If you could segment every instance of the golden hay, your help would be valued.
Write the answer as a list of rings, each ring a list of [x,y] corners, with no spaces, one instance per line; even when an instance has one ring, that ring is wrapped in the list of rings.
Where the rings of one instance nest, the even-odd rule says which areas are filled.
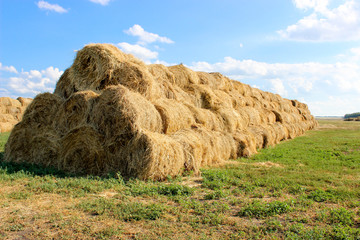
[[[108,160],[105,156],[105,152],[102,146],[101,141],[102,136],[94,129],[91,126],[88,125],[75,128],[68,132],[60,141],[60,147],[58,165],[57,167],[66,171],[74,173],[78,172],[82,173],[91,174],[101,174],[105,171],[108,164]]]
[[[190,127],[195,124],[195,120],[193,116],[191,111],[182,103],[172,99],[163,99],[165,98],[154,101],[154,106],[160,114],[162,121],[163,128],[161,133],[168,134],[174,133],[182,129],[186,129]]]
[[[33,99],[32,98],[28,98],[18,97],[17,99],[21,104],[22,107],[26,107],[31,103]]]
[[[192,84],[199,84],[200,80],[196,72],[192,71],[191,69],[187,68],[182,64],[178,65],[168,67],[169,71],[173,73],[174,77],[175,84],[182,88],[184,88]]]
[[[25,112],[23,117],[22,122],[28,126],[32,125],[31,126],[35,128],[40,127],[47,126],[51,126],[55,121],[55,116],[60,106],[63,101],[61,98],[56,95],[48,93],[43,93],[36,96],[36,97],[27,108]]]
[[[22,117],[27,106],[31,103],[32,99],[30,98],[24,98],[20,97],[15,100],[8,97],[0,97],[0,133],[3,132],[7,132],[11,131],[15,124],[21,121]]]
[[[141,179],[149,179],[160,180],[165,178],[168,176],[175,176],[182,173],[186,164],[183,146],[180,142],[173,139],[167,135],[146,131],[141,131],[136,134],[134,138],[130,140],[126,148],[124,148],[123,155],[123,164],[120,169],[124,176],[137,177]]]
[[[123,53],[115,46],[108,44],[89,44],[81,50],[77,52],[77,55],[71,68],[69,69],[68,76],[73,84],[76,91],[87,90],[99,91],[104,89],[108,86],[116,85],[120,84],[140,93],[148,98],[152,98],[153,84],[154,82],[151,74],[144,63],[131,55]]]
[[[89,120],[91,111],[94,103],[97,99],[99,95],[92,91],[80,91],[82,92],[77,92],[73,94],[60,106],[58,111],[56,115],[56,119],[55,128],[59,130],[62,134],[78,126],[86,124]]]
[[[65,71],[57,83],[54,94],[47,93],[39,94],[28,107],[21,122],[14,127],[5,148],[5,161],[28,162],[49,166],[54,166],[62,170],[75,173],[103,175],[113,172],[119,172],[125,177],[136,177],[142,179],[162,180],[169,176],[176,176],[188,170],[198,175],[201,167],[221,164],[228,160],[257,153],[258,149],[274,145],[283,140],[294,138],[315,127],[317,123],[305,104],[292,100],[283,99],[279,95],[261,91],[217,73],[196,72],[181,64],[169,67],[157,64],[146,65],[141,61],[109,44],[91,44],[78,51],[72,66]],[[6,113],[11,112],[14,119],[18,118],[19,112],[26,101],[22,99],[14,103],[8,99],[4,99],[7,108],[0,111]]]
[[[10,132],[12,130],[14,126],[17,122],[17,121],[15,122],[0,122],[0,133],[5,132]]]

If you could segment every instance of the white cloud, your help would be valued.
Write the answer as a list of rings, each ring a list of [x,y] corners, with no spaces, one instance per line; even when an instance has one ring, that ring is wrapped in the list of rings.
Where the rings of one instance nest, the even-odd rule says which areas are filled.
[[[274,79],[270,79],[270,81],[272,85],[271,89],[273,92],[278,94],[282,96],[282,97],[286,97],[288,95],[287,91],[284,86],[282,80],[278,78]]]
[[[108,3],[112,0],[90,0],[91,2],[103,5],[103,6],[108,5]]]
[[[144,45],[148,43],[158,42],[171,44],[175,42],[166,37],[159,36],[158,34],[147,32],[140,26],[141,25],[136,24],[123,32],[127,33],[126,34],[134,36],[139,37],[139,41],[138,44]]]
[[[15,67],[13,66],[3,66],[1,62],[0,63],[0,71],[3,71],[13,73],[18,73]]]
[[[360,56],[360,47],[356,48],[352,48],[350,49],[351,53],[352,53],[357,56]]]
[[[64,71],[61,71],[57,68],[55,68],[51,66],[45,69],[46,70],[41,70],[41,74],[45,77],[51,79],[52,81],[55,80],[59,79],[63,72]]]
[[[321,82],[336,86],[343,92],[350,91],[355,91],[360,93],[360,67],[357,63],[345,62],[340,62],[332,64],[325,64],[313,62],[300,63],[296,64],[274,63],[273,64],[251,60],[239,60],[229,57],[225,57],[223,62],[220,62],[212,64],[205,62],[195,62],[190,67],[197,71],[219,72],[232,77],[235,79],[251,81],[265,81],[270,82],[274,79],[279,79],[296,93],[299,91],[310,92],[313,88],[315,83]]]
[[[14,73],[14,76],[9,77],[0,79],[1,85],[5,87],[4,90],[0,88],[0,94],[4,96],[16,97],[17,96],[29,97],[33,97],[37,94],[43,92],[52,92],[58,79],[59,79],[63,72],[58,69],[51,66],[43,70],[37,70],[23,71],[19,73]]]
[[[125,42],[122,42],[117,44],[121,50],[127,53],[133,54],[134,56],[139,58],[144,61],[148,63],[151,59],[157,59],[158,55],[158,52],[152,51],[144,47],[137,44],[133,45]]]
[[[308,101],[307,103],[312,112],[316,114],[313,115],[320,116],[343,116],[346,114],[350,113],[359,112],[359,105],[355,103],[360,102],[360,96],[353,95],[351,96],[328,96],[325,98],[321,100],[313,101]]]
[[[352,0],[347,0],[341,5],[333,9],[328,8],[329,0],[294,0],[295,6],[300,9],[306,10],[310,9],[313,13],[301,19],[295,24],[289,26],[284,30],[278,31],[278,34],[285,39],[301,41],[343,41],[360,40],[360,9],[359,2]]]
[[[294,3],[297,8],[305,10],[311,9],[315,9],[317,11],[321,12],[327,9],[328,3],[329,5],[329,0],[293,0]]]
[[[54,11],[58,13],[65,13],[69,11],[65,9],[64,8],[57,4],[51,4],[45,1],[39,1],[38,0],[37,5],[41,10]]]

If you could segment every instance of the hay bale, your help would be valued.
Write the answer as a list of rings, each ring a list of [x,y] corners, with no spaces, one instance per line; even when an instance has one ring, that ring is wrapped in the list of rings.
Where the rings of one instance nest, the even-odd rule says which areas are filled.
[[[232,103],[232,107],[236,110],[238,110],[247,105],[246,104],[244,97],[237,92],[233,90],[229,90],[231,91],[227,92],[230,97],[231,97]]]
[[[53,94],[47,93],[43,93],[38,95],[37,95],[31,103],[27,108],[24,114],[22,122],[28,125],[33,127],[52,126],[56,119],[54,117],[58,111],[59,108],[63,101],[59,96]]]
[[[22,106],[20,102],[17,100],[13,99],[9,97],[0,97],[0,105],[3,106],[21,107]]]
[[[31,127],[30,129],[25,122],[21,122],[14,126],[12,130],[7,142],[5,146],[5,149],[4,160],[18,163],[27,162],[32,162],[30,151],[31,151],[31,140],[33,135],[33,131]]]
[[[142,94],[148,98],[152,98],[154,89],[152,76],[143,62],[133,57],[132,55],[123,53],[116,47],[110,44],[89,44],[79,51],[78,52],[73,64],[69,70],[67,77],[71,80],[76,90],[86,90],[99,91],[104,89],[109,86],[121,84],[129,88]],[[59,90],[55,90],[55,92],[61,92],[60,88]],[[69,80],[64,80],[65,82]]]
[[[59,159],[57,162],[57,167],[62,170],[73,173],[80,173],[101,175],[105,173],[108,166],[109,159],[106,157],[105,152],[102,146],[103,138],[92,126],[88,125],[84,125],[73,129],[66,134],[60,141]]]
[[[256,154],[258,149],[271,146],[283,140],[293,138],[316,126],[317,122],[311,114],[306,105],[295,100],[282,99],[279,95],[261,91],[217,73],[194,72],[181,64],[169,67],[157,64],[146,65],[131,55],[125,54],[113,45],[105,44],[89,44],[78,52],[72,66],[65,71],[57,83],[54,94],[47,93],[39,94],[27,108],[21,122],[16,125],[5,148],[5,161],[28,162],[49,166],[54,166],[65,171],[76,173],[102,175],[112,172],[119,172],[125,177],[160,180],[189,171],[199,174],[200,167],[218,165],[229,159]],[[10,116],[16,121],[20,119],[26,100],[20,98],[16,103],[8,99],[1,100],[0,111]],[[8,122],[11,117],[0,117]]]
[[[232,108],[221,108],[216,111],[217,116],[218,114],[218,120],[219,118],[221,123],[220,128],[221,130],[227,132],[232,133],[236,131],[237,130],[242,130],[246,128],[248,124],[246,116],[241,115],[236,111]]]
[[[89,121],[93,105],[97,100],[100,95],[92,91],[81,91],[73,94],[65,101],[61,105],[56,115],[56,122],[54,126],[59,132],[64,133],[68,131],[81,125],[87,124]]]
[[[268,128],[261,125],[257,126],[251,126],[247,129],[252,133],[255,138],[255,140],[256,148],[259,149],[265,148],[269,146],[274,145],[274,135],[272,135]]]
[[[239,157],[246,156],[244,157],[249,157],[252,155],[257,153],[256,144],[256,140],[253,134],[246,129],[244,130],[237,130],[233,135],[234,140],[237,146],[237,156]]]
[[[0,133],[6,132],[10,132],[13,128],[16,123],[15,121],[15,123],[11,122],[0,122]]]
[[[242,109],[245,111],[249,118],[249,125],[256,126],[260,125],[262,121],[260,114],[258,110],[252,107],[247,106]]]
[[[276,135],[275,142],[275,143],[279,143],[281,141],[286,140],[288,136],[288,132],[286,128],[280,123],[279,122],[275,122],[272,126],[274,129]]]
[[[95,103],[91,112],[90,121],[96,128],[98,132],[102,134],[109,141],[114,141],[114,137],[116,138],[122,135],[126,136],[129,132],[133,132],[139,129],[143,129],[155,132],[162,132],[163,129],[161,116],[153,104],[151,103],[139,93],[131,91],[123,86],[120,85],[116,86],[107,87],[98,98],[97,102]]]
[[[201,84],[190,84],[185,90],[187,94],[194,96],[193,104],[197,107],[212,110],[217,110],[223,108],[231,108],[232,106],[232,101],[231,97],[227,96],[227,101],[222,101],[222,99],[218,96],[222,95],[221,91],[216,91],[214,90],[209,86]]]
[[[55,88],[54,93],[55,94],[65,99],[66,99],[72,95],[72,94],[77,92],[80,90],[76,88],[75,85],[69,75],[70,70],[71,71],[69,67],[68,69],[66,69],[58,81]]]
[[[164,179],[168,176],[175,176],[182,173],[184,170],[186,160],[183,147],[181,143],[164,134],[146,131],[139,131],[128,143],[127,147],[124,149],[122,162],[124,165],[120,168],[123,176],[128,177],[137,177],[141,179],[148,179],[159,180]]]
[[[190,110],[195,121],[195,126],[197,125],[202,126],[210,130],[221,131],[224,129],[223,123],[219,117],[218,115],[210,110],[197,107],[192,104],[187,104],[186,102],[185,106]]]
[[[173,83],[175,84],[182,88],[184,88],[192,84],[199,84],[200,82],[199,75],[198,77],[197,73],[181,64],[177,65],[168,67],[168,70],[173,73],[175,82]]]
[[[190,127],[195,124],[195,120],[193,116],[191,111],[182,103],[172,99],[159,99],[154,102],[155,107],[160,114],[162,121],[162,127],[163,125],[162,133],[167,134],[174,133],[182,129],[186,129]]]
[[[211,131],[204,128],[193,128],[199,138],[202,139],[203,156],[199,160],[201,161],[200,166],[208,166],[215,165],[221,163],[226,159],[228,159],[231,157],[235,157],[237,153],[237,146],[231,134],[226,133],[217,131]]]
[[[226,77],[221,74],[217,72],[210,73],[202,72],[197,72],[197,74],[199,78],[200,81],[198,82],[201,84],[210,86],[211,88],[221,90],[226,92],[232,89],[232,81]]]
[[[21,121],[22,117],[27,106],[31,103],[32,99],[30,98],[24,98],[20,97],[17,99],[12,99],[8,97],[0,97],[0,132],[7,132],[11,131],[14,125],[20,121]]]
[[[31,103],[33,99],[32,98],[28,98],[18,97],[17,99],[21,104],[22,107],[26,107]]]
[[[7,122],[12,123],[16,123],[18,122],[17,118],[10,114],[1,114],[0,117],[0,122],[3,123]]]
[[[161,64],[149,64],[151,65],[147,65],[147,67],[149,71],[158,83],[159,82],[163,82],[161,83],[167,82],[171,82],[169,83],[174,84],[175,82],[175,75],[165,66]]]
[[[196,131],[192,129],[183,129],[171,135],[171,138],[180,143],[182,146],[183,151],[185,160],[184,165],[184,171],[188,171],[186,172],[192,171],[195,175],[199,175],[200,174],[200,170],[201,162],[203,162],[198,159],[202,159],[204,154],[202,139]]]
[[[47,166],[59,167],[54,164],[58,161],[58,157],[60,146],[60,142],[59,144],[60,137],[56,131],[51,127],[46,127],[36,131],[32,131],[32,136],[30,140],[30,152],[29,150],[30,157],[28,162],[37,164]]]

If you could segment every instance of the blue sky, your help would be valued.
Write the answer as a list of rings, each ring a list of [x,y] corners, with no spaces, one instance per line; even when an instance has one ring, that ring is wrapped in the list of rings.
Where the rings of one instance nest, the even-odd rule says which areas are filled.
[[[220,72],[227,76],[263,90],[278,93],[285,98],[296,99],[307,103],[313,114],[319,116],[340,115],[360,111],[360,0],[354,0],[205,0],[170,0],[166,1],[126,0],[0,0],[0,96],[16,97],[20,96],[33,97],[40,92],[53,91],[55,85],[64,70],[72,64],[77,50],[89,43],[112,43],[124,51],[140,58],[147,63],[159,63],[170,65],[182,63],[197,71]]]

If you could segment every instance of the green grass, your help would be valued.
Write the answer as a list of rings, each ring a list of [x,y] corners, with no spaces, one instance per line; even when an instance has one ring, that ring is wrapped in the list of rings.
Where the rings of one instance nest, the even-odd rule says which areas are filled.
[[[76,206],[81,209],[94,215],[104,215],[108,217],[113,217],[120,220],[129,221],[133,220],[137,221],[145,219],[152,220],[158,219],[162,216],[163,212],[163,206],[159,204],[145,204],[137,202],[124,203],[116,199],[96,198],[96,199],[84,201]]]
[[[238,214],[238,216],[252,217],[259,218],[265,218],[270,216],[279,215],[281,214],[290,212],[292,209],[291,205],[292,205],[291,201],[287,202],[276,201],[265,203],[267,202],[255,201],[247,205],[242,208]]]
[[[102,177],[70,175],[52,168],[45,168],[31,164],[16,164],[2,161],[5,143],[9,137],[9,133],[1,133],[0,141],[0,238],[15,239],[24,236],[31,239],[47,239],[51,238],[72,239],[241,239],[360,239],[360,122],[327,121],[322,120],[320,129],[307,132],[305,135],[263,150],[250,158],[241,158],[226,166],[202,169],[202,177],[182,176],[162,182],[142,181],[135,179],[125,180],[118,174]]]

